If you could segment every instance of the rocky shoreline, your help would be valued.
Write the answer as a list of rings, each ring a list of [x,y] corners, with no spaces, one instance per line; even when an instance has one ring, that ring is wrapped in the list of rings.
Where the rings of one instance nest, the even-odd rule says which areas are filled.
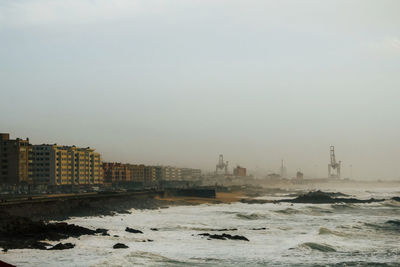
[[[305,194],[299,196],[293,199],[283,199],[272,202],[274,203],[278,203],[282,202],[293,203],[316,204],[323,204],[346,203],[353,203],[351,204],[363,203],[382,202],[388,199],[378,199],[372,198],[363,200],[354,198],[344,197],[336,197],[339,196],[348,196],[339,192],[335,193],[329,192],[324,192],[319,190],[317,191],[312,191]],[[398,196],[391,199],[394,200],[398,200]]]
[[[26,217],[15,216],[2,212],[0,215],[0,247],[5,251],[12,249],[23,249],[27,248],[45,250],[59,250],[72,248],[75,246],[70,243],[60,243],[54,246],[42,240],[53,241],[58,241],[72,237],[79,237],[83,235],[108,235],[107,230],[105,229],[96,229],[94,230],[72,224],[64,223],[66,222],[47,223],[40,221],[34,221]]]
[[[51,220],[64,220],[74,216],[92,216],[113,215],[117,213],[128,213],[132,208],[137,209],[150,209],[165,208],[176,205],[197,205],[181,199],[176,201],[151,198],[145,198],[143,199],[127,199],[111,200],[106,203],[103,201],[93,201],[83,202],[77,206],[73,206],[66,210],[58,209],[59,213],[52,214],[52,210],[42,206],[34,207],[40,211],[26,212],[26,216],[14,215],[32,207],[17,207],[17,210],[10,210],[0,209],[0,247],[5,251],[12,249],[26,249],[54,250],[71,249],[76,245],[70,243],[59,243],[53,246],[47,241],[61,241],[70,237],[79,237],[83,235],[108,235],[108,229],[91,229],[63,222],[48,222]],[[382,202],[386,199],[376,199],[372,198],[364,200],[349,197],[341,193],[333,193],[318,191],[313,191],[290,199],[284,199],[272,201],[255,199],[242,199],[238,198],[237,201],[248,204],[279,203],[283,202],[294,203],[322,204],[343,203],[361,203]],[[215,234],[204,233],[200,235],[209,239],[234,240],[238,240],[249,241],[245,237],[226,234],[224,233],[220,235]],[[135,234],[144,234],[140,231],[126,226],[125,231]],[[218,229],[214,231],[233,231],[238,229],[234,228],[232,229]],[[399,221],[389,222],[397,226]],[[399,201],[399,197],[394,197],[393,200]],[[159,231],[155,228],[151,228],[152,231]],[[119,244],[116,248],[123,248]],[[69,203],[63,203],[64,206]]]

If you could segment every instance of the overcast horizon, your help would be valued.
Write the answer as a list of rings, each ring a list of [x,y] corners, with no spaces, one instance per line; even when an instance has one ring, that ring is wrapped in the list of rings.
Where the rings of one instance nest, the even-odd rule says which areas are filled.
[[[237,1],[85,0],[77,1],[23,0],[19,1],[3,0],[0,4],[0,132],[9,132],[12,138],[29,138],[33,144],[52,143],[95,148],[108,161],[169,165],[214,171],[219,154],[223,154],[231,168],[238,164],[257,174],[278,171],[283,158],[291,178],[299,169],[308,177],[326,177],[330,146],[335,145],[337,159],[342,161],[343,177],[350,177],[349,165],[353,165],[353,179],[400,179],[400,74],[400,0],[304,1]]]

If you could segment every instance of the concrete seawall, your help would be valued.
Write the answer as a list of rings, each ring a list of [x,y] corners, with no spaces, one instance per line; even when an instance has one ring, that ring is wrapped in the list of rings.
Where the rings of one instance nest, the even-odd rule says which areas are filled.
[[[162,200],[162,197],[185,197],[208,198],[216,198],[216,193],[215,189],[201,188],[190,188],[188,189],[147,190],[130,192],[113,192],[93,193],[73,194],[34,196],[4,199],[0,204],[0,212],[5,212],[11,215],[17,216],[28,217],[35,220],[61,220],[77,216],[88,216],[111,215],[118,213],[127,213],[131,208],[140,209],[152,209],[168,205]],[[159,196],[161,199],[155,199]]]
[[[15,199],[0,203],[0,211],[3,211],[11,215],[27,217],[35,219],[64,219],[73,216],[85,216],[110,215],[116,212],[125,212],[132,208],[154,208],[157,203],[153,203],[155,196],[163,196],[165,192],[161,191],[148,190],[150,191],[124,192],[96,193],[84,194],[77,194],[57,196],[50,196],[32,197],[25,199]]]

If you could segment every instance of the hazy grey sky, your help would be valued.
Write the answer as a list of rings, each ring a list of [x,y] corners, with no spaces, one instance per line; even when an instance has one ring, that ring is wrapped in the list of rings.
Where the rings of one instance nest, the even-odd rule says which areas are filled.
[[[349,165],[353,164],[354,178],[400,178],[400,0],[288,1],[236,1],[200,0],[194,1],[110,0],[0,0],[0,132],[10,132],[13,137],[30,137],[33,143],[53,143],[94,147],[103,154],[103,160],[197,167],[212,170],[221,152],[233,166],[237,163],[257,172],[278,170],[281,158],[285,158],[290,175],[299,169],[312,176],[326,176],[330,145],[336,145],[337,158],[343,161],[343,175],[349,176]]]

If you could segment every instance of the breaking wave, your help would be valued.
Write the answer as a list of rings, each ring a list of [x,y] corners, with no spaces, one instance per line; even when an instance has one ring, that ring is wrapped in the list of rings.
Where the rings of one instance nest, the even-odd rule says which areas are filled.
[[[384,205],[382,206],[393,207],[399,207],[400,209],[400,202],[395,200],[386,200],[380,204]]]
[[[359,208],[356,205],[347,203],[348,204],[333,204],[330,206],[334,209],[339,210],[348,209],[352,209]]]
[[[336,249],[335,249],[331,246],[330,245],[317,243],[311,242],[307,242],[302,244],[299,246],[309,249],[324,252],[336,252]]]
[[[321,227],[319,230],[319,235],[332,235],[344,237],[348,235],[342,232],[331,230],[327,228]]]
[[[364,223],[365,226],[372,228],[378,231],[389,231],[400,232],[400,220],[390,220],[386,222],[381,224],[368,223]]]
[[[284,214],[288,214],[288,215],[301,213],[301,211],[291,208],[287,208],[282,210],[277,210],[273,212]]]
[[[243,213],[239,213],[235,215],[237,216],[237,217],[241,219],[250,220],[255,220],[267,218],[265,217],[267,216],[262,214],[256,213],[247,214]]]

